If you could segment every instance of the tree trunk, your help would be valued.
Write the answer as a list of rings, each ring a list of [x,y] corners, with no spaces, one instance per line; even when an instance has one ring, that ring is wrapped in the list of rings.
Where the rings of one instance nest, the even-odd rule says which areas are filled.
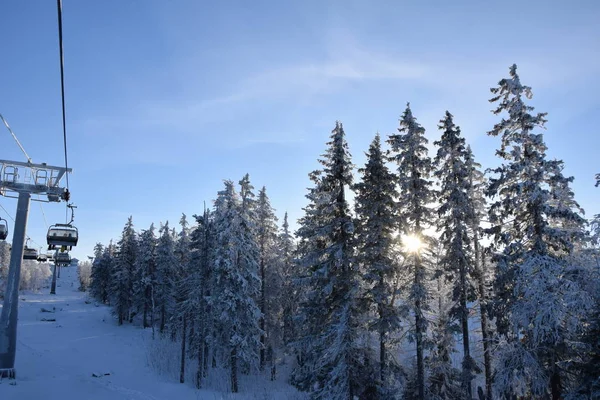
[[[172,324],[171,328],[170,337],[171,341],[174,342],[176,341],[177,335],[177,328],[175,324]]]
[[[165,322],[166,316],[166,312],[165,307],[163,304],[161,307],[161,317],[159,333],[160,331],[161,335],[164,331],[166,320]]]
[[[143,319],[143,327],[146,328],[148,327],[148,322],[147,317],[149,309],[149,302],[151,295],[151,287],[146,287],[145,292],[144,306]]]
[[[417,376],[418,400],[425,400],[425,393],[424,389],[425,385],[425,380],[423,346],[423,332],[424,334],[423,323],[424,325],[420,299],[415,299],[415,327],[416,345],[417,367]],[[420,287],[423,283],[421,279],[422,268],[419,255],[415,253],[415,286]]]
[[[231,378],[231,392],[233,393],[237,393],[238,391],[238,385],[237,364],[237,350],[234,346],[231,351],[230,361],[231,365],[230,364]]]
[[[383,324],[380,325],[379,340],[380,340],[379,347],[379,354],[380,372],[380,376],[381,384],[384,385],[385,380],[386,368],[385,364],[386,358],[386,350],[385,335],[386,333],[383,327]],[[379,312],[379,316],[380,324],[383,319],[384,315],[383,314],[383,307],[380,303],[378,306]]]
[[[203,354],[203,377],[207,376],[208,367],[209,355],[209,349],[208,344],[205,339],[203,340],[205,340],[203,344],[204,349]],[[213,368],[217,367],[215,366],[216,362],[213,357]]]
[[[460,277],[461,287],[460,300],[462,333],[463,339],[463,361],[462,365],[463,385],[463,390],[467,392],[468,399],[472,399],[472,387],[471,383],[472,379],[472,362],[470,354],[469,329],[468,322],[467,292],[466,271],[464,264],[460,270]]]
[[[181,350],[181,356],[180,379],[180,383],[184,383],[185,379],[185,371],[186,349],[186,341],[187,323],[187,319],[185,315],[184,314],[183,319],[182,339]]]
[[[190,323],[188,339],[188,344],[187,344],[191,351],[195,338],[195,326],[194,321],[192,318],[189,323]]]
[[[276,365],[276,359],[275,350],[271,350],[271,357],[270,361],[271,365],[270,371],[271,373],[270,375],[271,381],[275,381],[276,379],[277,370]]]
[[[151,317],[152,335],[152,339],[156,338],[155,337],[155,323],[154,319],[155,313],[155,309],[154,290],[152,285],[151,288],[151,306],[152,304],[151,313]]]
[[[562,400],[562,381],[559,370],[556,366],[556,360],[552,357],[553,368],[552,369],[552,374],[550,378],[551,394],[552,400]]]
[[[259,323],[260,321],[260,328],[261,332],[260,341],[261,346],[260,349],[260,370],[263,371],[265,366],[265,357],[266,335],[265,327],[266,311],[265,286],[265,274],[264,247],[264,243],[261,243],[261,248],[260,271],[261,275],[260,304],[261,317]]]
[[[485,255],[480,249],[477,234],[475,234],[474,240],[478,281],[481,325],[484,356],[484,362],[486,393],[486,400],[492,400],[492,374],[491,351],[491,336],[489,333],[489,324],[488,322],[486,293],[485,284],[485,272],[486,270]]]
[[[205,375],[205,352],[206,348],[203,342],[201,342],[198,347],[198,352],[197,357],[198,367],[196,375],[196,388],[199,389],[202,387],[202,379]],[[201,338],[202,341],[205,339]]]
[[[292,326],[291,307],[286,303],[283,308],[283,313],[282,317],[283,323],[283,342],[286,346],[290,343],[292,336]],[[290,301],[286,299],[285,302]]]

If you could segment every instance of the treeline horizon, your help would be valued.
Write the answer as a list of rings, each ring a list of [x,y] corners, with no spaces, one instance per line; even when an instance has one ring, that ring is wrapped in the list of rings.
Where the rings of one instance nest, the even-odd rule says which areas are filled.
[[[315,399],[532,399],[585,399],[600,396],[600,275],[599,262],[600,215],[588,224],[570,186],[574,178],[563,176],[563,161],[548,158],[541,130],[546,122],[547,113],[533,113],[531,88],[521,84],[515,64],[491,92],[498,121],[487,134],[500,139],[496,154],[502,164],[484,173],[449,110],[442,117],[433,158],[428,153],[428,139],[408,104],[401,117],[398,130],[383,141],[378,133],[367,150],[367,162],[357,170],[357,178],[342,123],[337,121],[319,163],[322,168],[309,173],[308,204],[294,234],[290,230],[286,212],[280,227],[264,186],[256,193],[247,173],[237,184],[227,179],[212,206],[193,216],[193,227],[183,214],[177,230],[166,223],[136,232],[130,216],[117,243],[96,244],[89,291],[96,299],[111,306],[119,324],[137,322],[181,344],[181,383],[188,364],[196,368],[195,386],[201,388],[210,369],[228,368],[232,393],[240,391],[238,375],[269,370],[273,380],[283,362],[294,365],[289,382]],[[474,338],[472,325],[477,322],[481,337]],[[347,200],[350,191],[355,194],[353,208]],[[406,357],[408,347],[415,356]]]

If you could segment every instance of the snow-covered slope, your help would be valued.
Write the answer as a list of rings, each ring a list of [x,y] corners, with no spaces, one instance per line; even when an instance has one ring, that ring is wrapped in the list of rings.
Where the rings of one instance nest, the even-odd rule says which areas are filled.
[[[58,282],[57,295],[49,295],[49,289],[42,289],[41,293],[20,294],[19,310],[18,342],[16,360],[16,381],[0,380],[0,400],[60,400],[171,399],[235,399],[254,398],[247,394],[231,395],[205,390],[196,391],[191,385],[178,383],[158,375],[148,367],[146,352],[150,331],[131,326],[116,326],[108,307],[86,303],[87,296],[78,290],[77,272],[75,268],[64,268]],[[41,312],[42,308],[55,312]],[[55,319],[55,321],[44,321],[44,319]]]

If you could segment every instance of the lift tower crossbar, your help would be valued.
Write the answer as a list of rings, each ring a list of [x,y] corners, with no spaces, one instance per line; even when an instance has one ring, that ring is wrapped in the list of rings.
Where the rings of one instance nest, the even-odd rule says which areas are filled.
[[[15,370],[14,366],[16,353],[18,305],[18,291],[26,234],[27,221],[31,194],[47,195],[49,202],[59,202],[68,198],[68,191],[59,185],[64,174],[72,172],[70,168],[51,166],[44,163],[38,164],[27,162],[0,160],[0,194],[9,197],[8,192],[18,193],[18,202],[14,228],[10,263],[2,311],[0,315],[0,377],[15,378]]]

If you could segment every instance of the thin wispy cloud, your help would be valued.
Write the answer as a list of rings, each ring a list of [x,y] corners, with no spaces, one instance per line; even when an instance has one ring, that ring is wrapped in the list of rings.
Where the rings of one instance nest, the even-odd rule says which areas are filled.
[[[175,140],[203,141],[207,145],[235,148],[262,143],[296,143],[299,139],[291,135],[265,135],[261,129],[239,132],[231,128],[231,120],[264,118],[256,115],[254,111],[263,112],[275,106],[292,110],[296,107],[302,108],[317,100],[333,98],[356,86],[381,83],[398,88],[398,105],[404,104],[412,98],[404,98],[407,87],[414,91],[422,88],[435,94],[426,105],[414,104],[418,108],[423,107],[420,120],[431,129],[436,127],[439,118],[447,108],[460,120],[464,120],[464,134],[472,138],[483,136],[489,119],[489,90],[506,72],[509,65],[515,62],[528,78],[528,83],[537,89],[584,79],[598,71],[598,57],[590,55],[591,63],[577,63],[582,56],[576,47],[567,58],[562,54],[549,53],[542,56],[514,58],[509,54],[483,54],[475,57],[440,54],[435,63],[431,54],[424,53],[420,58],[401,54],[396,50],[365,45],[346,28],[333,25],[324,37],[321,46],[325,49],[320,58],[310,57],[286,63],[264,63],[262,67],[216,84],[222,86],[222,90],[212,90],[217,96],[208,96],[200,88],[183,98],[156,97],[146,99],[129,109],[127,115],[100,116],[86,121],[85,131],[98,134],[144,136],[148,130],[159,130]],[[227,130],[228,135],[220,135],[214,128]],[[190,78],[190,86],[200,86]],[[272,126],[265,131],[274,131]]]

